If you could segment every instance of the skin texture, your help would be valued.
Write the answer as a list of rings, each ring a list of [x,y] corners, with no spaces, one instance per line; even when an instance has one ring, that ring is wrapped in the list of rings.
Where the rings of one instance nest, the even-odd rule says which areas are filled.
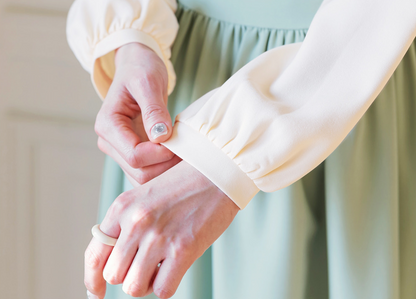
[[[111,284],[123,284],[123,290],[128,294],[135,297],[141,297],[153,292],[160,298],[170,298],[175,292],[186,271],[225,230],[233,220],[239,209],[230,199],[198,171],[187,163],[183,161],[161,175],[147,183],[124,193],[117,198],[108,211],[101,225],[101,229],[105,234],[119,239],[114,248],[101,243],[93,238],[85,253],[85,284],[88,290],[100,298],[104,297],[106,288],[105,281]]]
[[[133,43],[119,48],[116,53],[116,72],[108,94],[97,116],[95,128],[98,135],[98,146],[105,153],[113,158],[121,167],[135,188],[120,195],[113,203],[100,226],[104,233],[119,240],[114,248],[104,244],[93,238],[85,253],[85,284],[91,298],[104,298],[106,290],[106,281],[111,284],[123,284],[123,290],[128,294],[135,297],[142,297],[154,291],[159,298],[170,298],[175,292],[184,274],[193,263],[225,230],[240,209],[210,181],[198,171],[158,143],[168,139],[172,133],[171,119],[167,109],[167,74],[165,66],[159,57],[149,48],[141,44]],[[165,123],[169,133],[152,140],[150,132],[152,127],[158,123]]]
[[[98,135],[98,147],[117,162],[127,175],[134,187],[146,182],[157,176],[178,163],[182,160],[159,143],[167,140],[172,134],[172,121],[167,108],[167,88],[168,76],[164,63],[150,48],[138,43],[130,43],[118,49],[115,56],[116,72],[111,86],[96,119],[95,130]],[[155,139],[151,138],[151,128],[158,123],[165,123],[168,133]]]

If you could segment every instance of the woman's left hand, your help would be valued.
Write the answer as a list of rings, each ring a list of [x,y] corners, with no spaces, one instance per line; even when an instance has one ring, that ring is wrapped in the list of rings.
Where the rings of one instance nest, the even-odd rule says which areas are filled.
[[[120,47],[115,54],[115,74],[105,99],[96,119],[95,130],[98,135],[98,147],[105,153],[110,156],[118,163],[134,186],[146,183],[180,162],[180,158],[159,143],[163,142],[169,139],[172,132],[172,124],[171,117],[167,108],[168,94],[168,75],[166,67],[161,58],[151,48],[139,43],[130,43]],[[155,128],[163,129],[159,132]]]
[[[225,230],[230,224],[239,210],[237,206],[207,178],[186,162],[182,161],[171,169],[146,184],[124,193],[117,198],[110,208],[99,228],[106,234],[118,239],[114,248],[103,244],[93,238],[86,251],[85,258],[85,284],[88,290],[99,298],[103,298],[105,294],[105,280],[111,284],[123,284],[123,290],[128,294],[135,297],[141,297],[153,292],[160,298],[170,298],[175,292],[182,278],[188,269]]]

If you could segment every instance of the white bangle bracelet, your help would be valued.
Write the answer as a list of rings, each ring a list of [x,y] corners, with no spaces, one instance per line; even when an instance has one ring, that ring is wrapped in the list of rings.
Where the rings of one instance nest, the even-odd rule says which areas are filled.
[[[117,239],[109,236],[103,233],[100,229],[100,228],[99,224],[97,224],[93,226],[91,231],[94,238],[95,238],[102,243],[106,245],[113,246],[115,246]]]

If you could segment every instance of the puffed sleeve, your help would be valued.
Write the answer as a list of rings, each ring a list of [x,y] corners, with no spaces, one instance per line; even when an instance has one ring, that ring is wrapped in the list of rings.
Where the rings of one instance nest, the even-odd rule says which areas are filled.
[[[172,137],[164,145],[204,174],[237,204],[240,208],[244,208],[251,199],[259,190],[271,192],[288,186],[312,170],[334,151],[362,116],[383,88],[403,57],[416,35],[416,0],[325,0],[313,20],[304,42],[275,48],[259,56],[236,73],[221,87],[207,94],[190,106],[177,117]]]
[[[177,34],[178,24],[175,14],[177,6],[176,0],[76,0],[71,7],[67,20],[67,39],[72,50],[84,69],[90,73],[94,86],[101,98],[105,98],[115,72],[114,59],[114,50],[123,45],[133,42],[139,42],[153,49],[164,62],[167,69],[169,79],[168,84],[168,93],[170,94],[174,87],[176,78],[173,66],[170,60],[171,52],[170,48]]]

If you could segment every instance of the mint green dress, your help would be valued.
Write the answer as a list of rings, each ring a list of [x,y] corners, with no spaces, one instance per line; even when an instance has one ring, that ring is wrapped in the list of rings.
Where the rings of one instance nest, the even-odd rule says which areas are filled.
[[[338,148],[316,169],[289,187],[273,193],[259,193],[244,210],[240,212],[227,230],[188,271],[173,299],[376,299],[416,299],[416,46],[414,42],[389,82],[364,116]],[[172,60],[177,76],[176,88],[169,98],[169,109],[173,117],[205,93],[221,85],[242,66],[265,51],[287,44],[302,41],[322,0],[181,0],[176,14],[181,27],[172,50]],[[113,200],[124,190],[131,188],[117,164],[108,157],[105,167],[99,215],[100,222]],[[121,287],[108,285],[106,299],[132,298],[122,292]],[[157,298],[153,294],[145,298]]]

